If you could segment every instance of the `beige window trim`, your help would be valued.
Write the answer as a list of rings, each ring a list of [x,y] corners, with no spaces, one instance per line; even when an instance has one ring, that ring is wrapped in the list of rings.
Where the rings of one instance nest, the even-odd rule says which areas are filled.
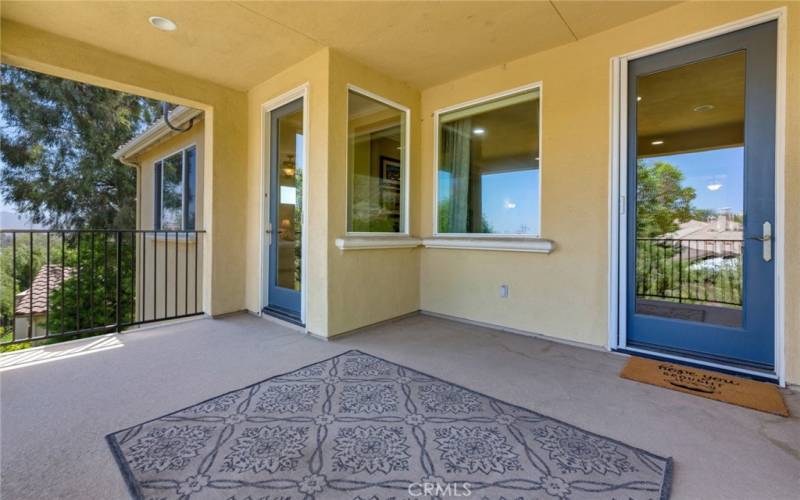
[[[430,238],[423,239],[422,244],[427,248],[455,249],[476,250],[501,251],[520,252],[541,253],[550,254],[555,248],[554,241],[540,238],[516,237],[445,237],[439,236]]]
[[[405,235],[397,236],[347,236],[336,239],[335,244],[341,251],[352,250],[386,249],[399,248],[414,248],[420,246],[422,242],[419,238],[416,238]]]

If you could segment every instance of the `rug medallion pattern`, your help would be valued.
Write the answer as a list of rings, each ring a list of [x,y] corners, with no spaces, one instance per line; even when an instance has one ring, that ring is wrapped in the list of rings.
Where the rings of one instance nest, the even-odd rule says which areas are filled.
[[[658,499],[668,497],[672,461],[666,459],[359,351],[350,352],[240,389],[145,423],[108,435],[108,440],[133,497],[144,499],[309,500],[323,499],[376,500],[465,497],[481,500],[566,499]]]

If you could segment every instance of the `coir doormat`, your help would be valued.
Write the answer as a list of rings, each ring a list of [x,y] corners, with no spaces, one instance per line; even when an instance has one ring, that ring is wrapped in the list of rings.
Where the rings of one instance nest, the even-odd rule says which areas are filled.
[[[778,388],[774,385],[725,374],[683,366],[665,362],[636,357],[631,357],[621,373],[621,377],[682,392],[783,416],[789,416],[789,411]]]

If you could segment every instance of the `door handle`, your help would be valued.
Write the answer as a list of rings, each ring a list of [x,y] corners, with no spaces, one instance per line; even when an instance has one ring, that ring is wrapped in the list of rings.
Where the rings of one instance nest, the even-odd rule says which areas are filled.
[[[772,257],[772,231],[771,222],[765,221],[762,226],[762,236],[751,236],[746,239],[752,240],[761,241],[763,245],[762,246],[762,257],[765,262],[771,261]]]

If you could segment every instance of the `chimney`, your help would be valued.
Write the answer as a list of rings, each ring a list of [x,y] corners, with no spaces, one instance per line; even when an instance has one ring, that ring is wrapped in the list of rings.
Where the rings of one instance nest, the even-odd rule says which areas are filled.
[[[724,208],[719,211],[716,221],[716,231],[721,232],[732,230],[731,225],[730,209]]]

